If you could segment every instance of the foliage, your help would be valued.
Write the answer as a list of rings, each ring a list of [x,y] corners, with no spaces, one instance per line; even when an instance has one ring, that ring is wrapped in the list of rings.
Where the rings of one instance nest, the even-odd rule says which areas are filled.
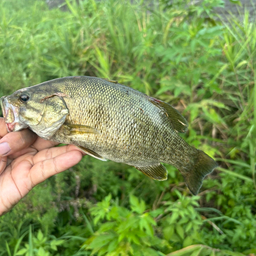
[[[153,217],[159,211],[151,212],[145,212],[146,208],[145,202],[130,194],[130,210],[119,206],[116,202],[111,206],[111,197],[109,194],[103,201],[99,203],[90,210],[94,219],[94,224],[97,224],[100,220],[104,220],[108,221],[100,225],[98,230],[85,243],[85,249],[92,249],[92,254],[98,253],[98,255],[153,255],[165,255],[156,249],[169,244],[154,236],[153,227],[157,225]]]
[[[47,241],[47,237],[44,237],[44,236],[41,230],[38,231],[36,236],[34,238],[31,230],[31,226],[30,225],[29,234],[29,239],[28,243],[25,244],[25,248],[20,249],[16,254],[17,255],[24,255],[28,256],[32,254],[34,254],[40,256],[46,256],[51,255],[50,252],[53,251],[57,251],[57,247],[61,245],[66,241],[64,240],[60,240],[52,239],[51,241]]]
[[[184,137],[187,142],[215,157],[221,166],[206,179],[198,196],[191,196],[179,172],[173,166],[167,166],[170,178],[164,182],[157,182],[149,179],[131,167],[111,162],[102,162],[87,156],[76,166],[48,180],[35,188],[8,213],[0,218],[0,255],[169,255],[193,256],[256,255],[256,180],[255,176],[256,128],[256,25],[249,21],[249,14],[245,13],[242,24],[235,16],[229,23],[215,21],[214,7],[223,7],[223,0],[205,0],[199,5],[188,5],[189,1],[160,1],[159,5],[148,5],[142,1],[131,4],[127,1],[98,1],[94,0],[66,1],[66,12],[59,9],[49,10],[44,1],[22,0],[2,0],[0,4],[0,96],[8,94],[20,88],[58,77],[78,75],[98,76],[115,80],[170,103],[185,115],[190,124],[189,131]]]

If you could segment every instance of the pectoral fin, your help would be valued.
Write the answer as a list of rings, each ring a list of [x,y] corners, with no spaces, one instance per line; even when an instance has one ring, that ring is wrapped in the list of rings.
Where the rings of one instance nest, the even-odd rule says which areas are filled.
[[[92,127],[84,125],[74,124],[69,124],[65,123],[61,128],[63,133],[66,135],[70,136],[77,135],[82,135],[86,133],[89,134],[99,134],[100,132],[96,129]]]
[[[147,176],[155,180],[157,180],[162,181],[167,179],[167,176],[168,174],[165,168],[162,164],[158,163],[160,164],[148,166],[143,167],[139,167],[135,166],[136,170],[137,169]]]
[[[149,100],[152,103],[158,107],[164,110],[166,115],[168,118],[173,128],[174,129],[178,132],[183,133],[187,131],[188,127],[187,121],[186,120],[177,110],[167,103],[164,102],[154,98],[150,97]]]
[[[95,152],[91,150],[81,146],[76,146],[83,151],[85,153],[93,157],[102,161],[107,161],[107,159],[103,158],[98,154]]]

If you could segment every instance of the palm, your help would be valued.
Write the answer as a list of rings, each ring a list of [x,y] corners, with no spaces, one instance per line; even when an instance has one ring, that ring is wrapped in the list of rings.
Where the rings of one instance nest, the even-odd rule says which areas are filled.
[[[18,145],[17,139],[11,148],[17,146],[17,150],[12,150],[8,156],[2,156],[0,164],[0,215],[7,211],[31,190],[36,185],[51,176],[67,169],[78,163],[82,157],[82,153],[73,145],[58,147],[53,147],[56,143],[39,138],[30,131],[26,130],[20,132],[7,134],[2,140],[8,136],[12,137],[19,135],[25,142],[23,145]],[[20,136],[22,133],[30,135],[26,141],[26,136]]]

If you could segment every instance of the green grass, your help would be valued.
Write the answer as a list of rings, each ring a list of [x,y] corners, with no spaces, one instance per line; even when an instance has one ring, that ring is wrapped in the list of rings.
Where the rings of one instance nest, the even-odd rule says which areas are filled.
[[[189,143],[215,157],[220,165],[204,182],[199,196],[191,196],[180,173],[171,166],[167,166],[169,177],[168,181],[158,182],[148,179],[131,167],[111,162],[104,163],[90,157],[84,157],[80,164],[48,180],[34,189],[8,213],[0,218],[0,255],[89,255],[93,252],[97,255],[194,255],[202,256],[247,255],[256,253],[256,175],[255,166],[256,142],[256,24],[250,23],[248,13],[241,24],[235,17],[227,24],[214,21],[212,7],[221,4],[220,0],[205,0],[203,5],[187,8],[181,4],[169,6],[162,1],[158,6],[147,6],[144,2],[131,5],[126,1],[105,1],[87,0],[66,2],[68,11],[49,10],[43,1],[21,0],[17,2],[12,0],[2,0],[0,6],[0,96],[9,94],[20,88],[58,77],[78,75],[96,76],[115,80],[170,103],[183,113],[189,122],[189,132],[183,136]]]

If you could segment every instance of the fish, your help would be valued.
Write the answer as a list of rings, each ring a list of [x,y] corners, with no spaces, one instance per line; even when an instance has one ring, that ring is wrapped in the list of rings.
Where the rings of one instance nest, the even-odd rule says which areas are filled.
[[[178,134],[187,132],[188,124],[185,118],[172,106],[158,99],[151,97],[125,85],[120,84],[116,81],[96,77],[84,76],[60,78],[48,81],[29,87],[20,89],[12,94],[1,98],[0,102],[8,132],[17,131],[28,128],[42,138],[64,144],[73,144],[80,148],[83,152],[97,159],[104,161],[108,160],[133,166],[147,176],[155,180],[163,181],[167,179],[167,171],[162,163],[169,164],[178,169],[184,177],[187,186],[193,195],[198,194],[205,176],[212,172],[218,165],[212,158],[202,151],[191,146]]]

